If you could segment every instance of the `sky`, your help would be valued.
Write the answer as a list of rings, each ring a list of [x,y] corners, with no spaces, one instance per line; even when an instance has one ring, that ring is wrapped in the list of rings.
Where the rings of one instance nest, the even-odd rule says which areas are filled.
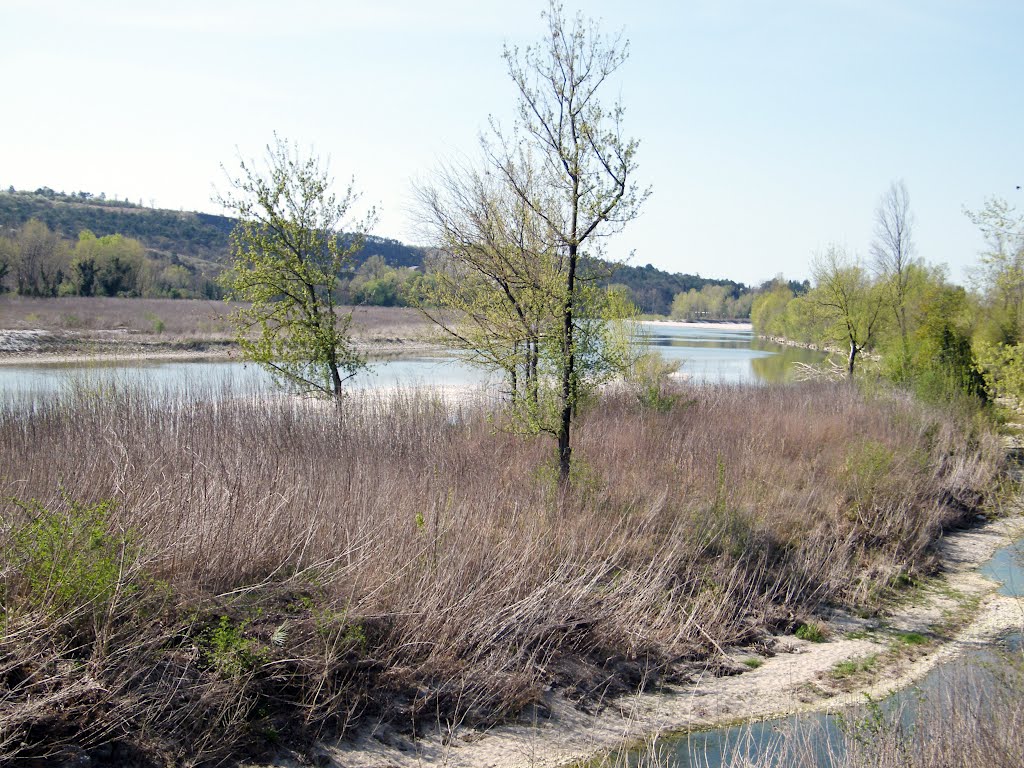
[[[1024,2],[1017,0],[593,0],[565,6],[628,38],[630,56],[605,96],[626,106],[625,133],[640,140],[638,181],[653,190],[639,218],[608,242],[608,255],[664,269],[755,284],[779,274],[803,280],[813,255],[836,243],[855,255],[868,256],[875,208],[891,182],[902,179],[909,190],[918,254],[931,263],[948,265],[954,281],[964,282],[984,243],[963,209],[978,209],[993,195],[1024,209],[1024,86]],[[212,198],[241,158],[259,157],[275,132],[328,159],[341,190],[352,176],[365,204],[381,212],[374,234],[425,245],[413,222],[411,189],[448,160],[473,160],[490,118],[511,126],[516,95],[501,56],[504,46],[522,47],[541,39],[546,0],[288,0],[132,0],[0,0],[0,188],[83,190],[166,208],[222,213]]]

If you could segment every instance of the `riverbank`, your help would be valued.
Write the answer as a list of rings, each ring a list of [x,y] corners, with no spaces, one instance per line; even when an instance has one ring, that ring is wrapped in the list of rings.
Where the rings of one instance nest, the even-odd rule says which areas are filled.
[[[700,328],[712,330],[718,330],[725,329],[737,331],[748,331],[752,330],[752,324],[748,321],[683,321],[661,320],[641,320],[640,323],[654,328],[660,327],[677,328]]]
[[[0,331],[0,366],[121,364],[128,365],[145,362],[188,362],[245,360],[239,346],[230,338],[208,338],[174,339],[109,332],[95,332],[87,334],[53,333],[39,330],[25,331]],[[443,346],[426,338],[384,338],[356,339],[355,348],[371,358],[407,355],[443,355],[448,352]]]
[[[926,579],[938,565],[940,532],[967,524],[996,485],[1004,453],[997,436],[978,422],[892,393],[863,393],[847,386],[681,388],[657,410],[627,390],[606,393],[576,424],[572,484],[560,490],[549,441],[499,429],[501,414],[465,401],[411,391],[349,399],[342,410],[270,395],[162,398],[160,391],[116,385],[100,389],[70,388],[0,409],[0,502],[8,547],[0,548],[7,619],[0,654],[13,672],[0,677],[0,760],[26,760],[74,749],[101,765],[255,759],[289,746],[309,756],[315,742],[370,732],[413,755],[433,732],[439,749],[489,739],[498,723],[579,722],[615,707],[630,711],[631,693],[724,680],[757,681],[745,655],[757,652],[762,669],[783,657],[796,632],[832,619],[826,605],[868,615],[896,594],[892,585]],[[677,700],[711,701],[695,693]]]
[[[583,763],[625,744],[648,743],[651,737],[816,711],[832,711],[863,703],[866,696],[879,700],[922,679],[939,664],[1024,627],[1024,605],[1020,599],[998,594],[997,585],[977,570],[999,549],[1024,535],[1024,520],[1018,507],[1007,516],[945,537],[941,546],[942,576],[929,580],[903,597],[901,603],[880,617],[865,618],[838,611],[818,625],[827,638],[822,643],[781,634],[764,639],[755,647],[724,648],[733,665],[727,677],[710,670],[694,670],[692,682],[657,693],[639,693],[604,702],[597,714],[585,712],[564,701],[555,701],[545,718],[482,730],[455,727],[434,731],[414,740],[402,737],[387,725],[366,729],[355,742],[320,746],[321,765],[401,768],[426,765],[443,765],[455,768],[556,768]],[[295,765],[284,759],[273,766]]]
[[[29,298],[17,296],[0,296],[0,365],[18,365],[53,362],[63,364],[77,363],[158,360],[189,361],[238,359],[239,351],[228,315],[239,305],[229,302],[205,300],[102,298]],[[391,307],[351,307],[353,340],[361,352],[372,355],[431,353],[440,350],[432,324],[416,309]]]

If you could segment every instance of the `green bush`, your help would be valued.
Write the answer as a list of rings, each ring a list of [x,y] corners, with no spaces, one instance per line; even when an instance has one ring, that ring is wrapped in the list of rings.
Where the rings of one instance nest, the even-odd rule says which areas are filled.
[[[113,502],[103,501],[90,505],[68,500],[66,508],[59,510],[49,509],[37,500],[13,502],[27,515],[27,521],[14,530],[4,559],[13,566],[6,588],[8,605],[12,607],[20,602],[31,608],[65,609],[90,604],[103,605],[116,592],[124,577],[126,564],[133,562],[137,553],[126,534],[110,532],[108,523]]]

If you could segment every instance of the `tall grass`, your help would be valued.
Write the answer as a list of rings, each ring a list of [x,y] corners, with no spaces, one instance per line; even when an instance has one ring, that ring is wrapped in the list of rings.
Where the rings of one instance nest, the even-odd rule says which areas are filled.
[[[380,718],[405,725],[497,722],[545,700],[551,688],[584,704],[685,672],[685,663],[716,664],[722,645],[756,641],[767,630],[789,630],[826,602],[872,611],[900,579],[925,574],[935,567],[935,542],[944,529],[966,522],[995,483],[1003,453],[996,437],[980,427],[893,395],[867,398],[846,385],[809,385],[790,388],[701,387],[685,390],[667,413],[645,410],[624,394],[610,394],[581,418],[572,490],[560,492],[549,445],[495,429],[495,415],[411,392],[353,398],[343,411],[273,396],[172,398],[123,387],[96,394],[82,389],[0,409],[0,591],[6,612],[0,644],[0,758],[45,756],[70,746],[162,761],[204,761],[347,731]],[[104,575],[100,589],[57,588],[91,570]]]

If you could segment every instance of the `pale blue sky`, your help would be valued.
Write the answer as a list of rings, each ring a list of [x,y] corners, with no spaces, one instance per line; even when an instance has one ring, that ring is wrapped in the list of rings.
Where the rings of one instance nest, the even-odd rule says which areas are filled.
[[[932,262],[949,264],[956,280],[976,258],[982,241],[961,211],[997,194],[1023,208],[1024,130],[1024,3],[1020,0],[701,0],[608,2],[567,5],[601,19],[608,30],[624,29],[632,53],[616,85],[627,108],[626,130],[640,139],[640,179],[654,190],[642,216],[608,244],[611,254],[670,270],[756,282],[780,272],[802,279],[812,254],[833,241],[866,255],[875,204],[893,179],[905,179],[915,212],[918,252]],[[0,66],[5,74],[0,122],[0,186],[94,191],[173,208],[219,211],[209,198],[224,165],[259,154],[274,130],[328,156],[340,181],[354,174],[366,200],[383,210],[376,234],[416,241],[407,213],[412,179],[426,180],[441,159],[473,153],[489,114],[508,122],[514,93],[501,59],[502,44],[527,44],[540,36],[543,0],[518,3],[485,0],[243,1],[0,0]]]

